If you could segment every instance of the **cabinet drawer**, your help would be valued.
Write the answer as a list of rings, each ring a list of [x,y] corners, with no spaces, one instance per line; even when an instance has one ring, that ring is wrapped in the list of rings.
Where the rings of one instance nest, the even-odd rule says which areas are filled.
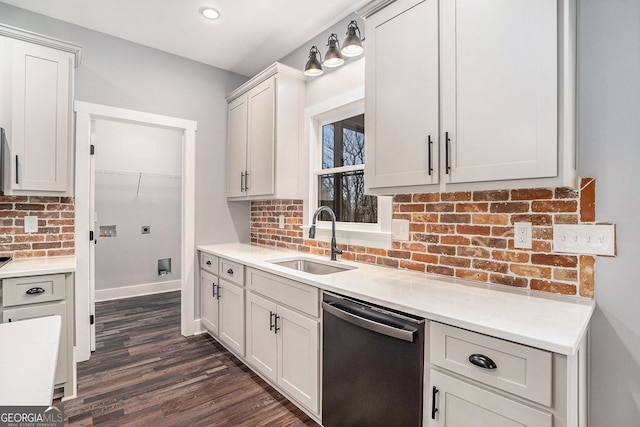
[[[431,322],[430,331],[430,359],[432,364],[452,371],[497,388],[548,406],[551,406],[552,374],[552,353],[541,350],[435,322]],[[476,360],[484,358],[489,358],[495,365],[494,369],[477,366],[470,361],[472,355],[477,355]]]
[[[6,307],[18,305],[31,304],[65,299],[65,274],[56,274],[54,275],[31,276],[5,279],[2,280],[2,287],[3,305]]]
[[[319,317],[320,302],[319,301],[319,290],[315,287],[257,270],[247,268],[248,279],[247,283],[251,290],[288,306],[315,317]]]
[[[219,264],[219,277],[225,279],[230,282],[238,284],[244,287],[244,266],[240,264],[226,260],[227,259],[220,259]]]
[[[218,267],[219,261],[218,257],[201,251],[200,256],[200,268],[205,270],[213,274],[218,274]]]

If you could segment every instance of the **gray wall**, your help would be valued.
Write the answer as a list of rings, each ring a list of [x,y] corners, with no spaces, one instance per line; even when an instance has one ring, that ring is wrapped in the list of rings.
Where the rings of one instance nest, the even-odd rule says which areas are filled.
[[[640,119],[640,0],[580,0],[579,5],[579,108],[580,175],[595,177],[597,181],[596,212],[598,221],[611,221],[617,224],[617,258],[599,257],[596,262],[596,311],[592,324],[591,358],[591,399],[592,427],[628,427],[640,425],[640,281],[637,274],[640,255]]]
[[[90,30],[0,3],[0,22],[82,45],[83,49],[83,63],[76,71],[76,100],[153,113],[197,121],[198,125],[196,148],[196,244],[202,244],[237,241],[249,241],[249,203],[228,203],[224,194],[225,169],[226,121],[227,113],[225,95],[246,81],[246,77]]]
[[[97,291],[133,286],[154,284],[148,287],[157,290],[156,284],[170,282],[173,289],[179,289],[181,276],[181,248],[182,132],[178,130],[107,120],[96,120],[94,125],[95,163],[95,205],[97,221],[98,243],[95,248],[95,278],[96,300],[102,300],[104,295]],[[160,275],[158,271],[158,259],[171,258],[171,274]],[[100,226],[117,226],[116,236],[102,232]],[[150,234],[141,234],[141,226],[150,226]]]

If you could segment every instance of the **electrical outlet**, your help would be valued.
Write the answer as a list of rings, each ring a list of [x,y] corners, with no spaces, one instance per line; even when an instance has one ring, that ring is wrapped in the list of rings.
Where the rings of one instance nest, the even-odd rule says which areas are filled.
[[[392,219],[392,240],[409,241],[409,234],[410,221],[402,219]]]
[[[514,247],[524,249],[532,249],[532,222],[515,222],[514,225]]]
[[[279,228],[281,229],[285,228],[285,216],[281,214],[280,216],[279,214]]]
[[[26,233],[30,233],[37,232],[38,230],[38,217],[36,216],[25,216],[24,219],[24,232]]]

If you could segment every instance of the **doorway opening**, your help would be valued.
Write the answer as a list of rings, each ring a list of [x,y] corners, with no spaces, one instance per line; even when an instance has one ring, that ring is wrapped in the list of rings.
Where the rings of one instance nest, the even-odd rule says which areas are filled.
[[[195,142],[196,122],[159,115],[76,101],[76,248],[77,266],[75,275],[76,337],[75,357],[77,362],[89,359],[91,350],[95,349],[95,325],[96,273],[102,270],[108,283],[99,286],[98,294],[100,299],[119,298],[133,291],[119,282],[109,282],[108,268],[124,268],[124,266],[95,265],[96,240],[105,247],[123,237],[123,230],[128,230],[125,234],[147,246],[155,231],[161,235],[168,232],[162,225],[156,231],[150,222],[154,208],[146,206],[147,222],[141,217],[137,236],[133,236],[134,221],[127,219],[124,228],[109,218],[119,218],[118,222],[126,220],[116,212],[111,212],[104,223],[100,212],[96,212],[96,185],[104,181],[113,189],[120,186],[134,196],[128,203],[132,206],[136,204],[135,197],[155,198],[156,204],[171,192],[180,192],[179,212],[175,211],[171,216],[179,218],[171,241],[179,237],[179,251],[177,256],[166,255],[167,251],[154,252],[153,277],[146,267],[140,293],[162,292],[178,286],[181,294],[181,334],[192,335],[195,331],[194,318],[195,202]],[[135,132],[143,131],[161,138],[177,139],[172,151],[158,154],[149,162],[149,144],[135,147],[117,141],[112,145],[103,143],[111,134],[120,132],[124,127]],[[112,194],[103,201],[97,200],[105,212],[111,210],[114,199],[123,202],[119,196]],[[114,150],[115,155],[106,155],[107,162],[97,161],[94,153],[100,149],[104,151]],[[179,285],[170,277],[179,271]],[[178,165],[171,163],[179,153],[181,160]],[[130,156],[123,156],[122,150],[129,151]],[[163,182],[168,191],[162,191]],[[133,268],[134,262],[125,268]]]

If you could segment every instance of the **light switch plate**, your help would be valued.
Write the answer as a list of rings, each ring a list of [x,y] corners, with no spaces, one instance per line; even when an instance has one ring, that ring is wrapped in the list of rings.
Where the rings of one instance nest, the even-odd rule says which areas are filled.
[[[582,224],[578,225],[566,224],[558,224],[553,227],[553,252],[612,256],[616,256],[615,229],[615,225],[611,224]]]
[[[25,216],[24,219],[24,232],[26,233],[30,233],[37,232],[38,230],[38,217],[36,216]]]
[[[279,214],[279,227],[280,229],[284,229],[285,227],[285,216],[281,214],[280,216]]]
[[[409,233],[410,221],[403,219],[392,219],[392,240],[409,241]]]

